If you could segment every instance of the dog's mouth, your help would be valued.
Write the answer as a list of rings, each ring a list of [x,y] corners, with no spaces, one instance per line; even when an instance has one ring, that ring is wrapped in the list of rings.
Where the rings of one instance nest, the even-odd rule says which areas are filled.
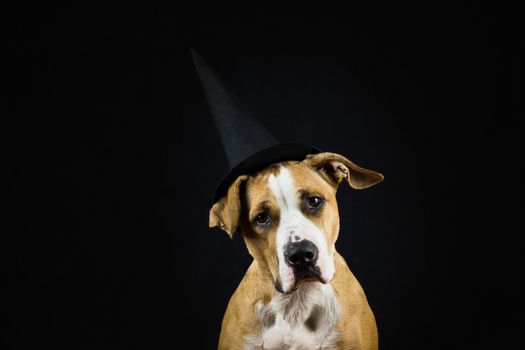
[[[323,282],[320,268],[318,266],[314,266],[308,265],[294,270],[295,283],[296,285],[305,280],[318,280],[321,282]]]
[[[294,281],[292,287],[288,291],[284,291],[280,279],[277,280],[275,284],[276,289],[281,293],[286,294],[292,293],[294,291],[303,283],[308,282],[314,282],[318,281],[324,284],[328,282],[322,277],[321,269],[317,266],[302,266],[304,267],[294,269],[293,273],[294,277]]]

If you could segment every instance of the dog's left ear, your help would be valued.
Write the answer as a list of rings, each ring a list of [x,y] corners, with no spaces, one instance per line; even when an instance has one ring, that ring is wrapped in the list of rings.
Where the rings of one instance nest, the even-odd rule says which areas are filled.
[[[241,186],[248,178],[248,176],[244,175],[238,177],[230,186],[227,193],[214,204],[210,210],[209,215],[209,226],[210,228],[218,226],[228,234],[232,238],[237,229],[239,223],[241,208]]]
[[[346,179],[350,186],[355,189],[364,189],[372,186],[384,180],[383,175],[375,171],[363,168],[355,164],[343,156],[334,153],[325,152],[306,156],[308,157],[304,161],[319,172],[327,181],[337,187],[343,179]]]

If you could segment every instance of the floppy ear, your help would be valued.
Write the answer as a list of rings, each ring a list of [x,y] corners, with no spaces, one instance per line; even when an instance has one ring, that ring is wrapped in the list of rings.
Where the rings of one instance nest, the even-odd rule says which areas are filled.
[[[372,186],[384,180],[383,175],[375,171],[363,168],[355,164],[343,156],[335,153],[324,152],[318,154],[308,155],[304,161],[318,171],[327,181],[337,187],[343,179],[346,179],[350,186],[355,189],[364,189]]]
[[[214,204],[210,210],[209,215],[209,226],[210,228],[218,226],[228,234],[231,239],[238,228],[241,209],[241,202],[240,193],[241,184],[248,179],[248,176],[244,175],[238,177],[230,186],[226,195],[225,195]]]

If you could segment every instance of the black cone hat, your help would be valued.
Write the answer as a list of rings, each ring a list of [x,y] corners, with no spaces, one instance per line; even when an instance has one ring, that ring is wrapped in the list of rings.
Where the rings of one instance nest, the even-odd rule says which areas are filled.
[[[232,182],[240,175],[252,174],[272,164],[288,160],[302,160],[309,154],[320,153],[319,149],[310,145],[298,143],[279,143],[263,126],[254,116],[249,114],[228,90],[210,68],[195,51],[191,49],[193,58],[207,101],[221,140],[229,165],[230,170],[221,181],[213,198],[213,203],[219,200],[227,191]]]

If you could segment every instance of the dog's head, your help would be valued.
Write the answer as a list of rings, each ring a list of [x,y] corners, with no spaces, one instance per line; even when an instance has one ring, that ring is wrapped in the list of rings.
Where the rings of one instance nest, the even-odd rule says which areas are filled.
[[[277,290],[283,293],[291,293],[302,280],[318,280],[323,283],[327,283],[333,278],[335,271],[334,262],[335,244],[339,230],[339,220],[336,193],[338,185],[345,179],[353,189],[364,189],[383,181],[383,176],[377,172],[360,167],[340,155],[333,153],[321,153],[308,156],[304,161],[288,161],[273,165],[251,176],[246,175],[240,176],[231,184],[226,195],[211,207],[209,223],[210,227],[218,226],[232,236],[239,227],[243,233],[249,252],[272,280]]]

